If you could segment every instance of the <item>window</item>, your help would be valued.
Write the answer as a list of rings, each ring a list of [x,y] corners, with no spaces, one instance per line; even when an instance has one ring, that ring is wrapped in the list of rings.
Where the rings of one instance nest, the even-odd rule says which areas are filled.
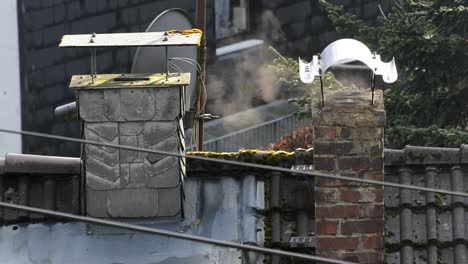
[[[216,38],[218,40],[228,38],[240,33],[247,31],[249,22],[248,19],[248,0],[215,0],[215,16]]]

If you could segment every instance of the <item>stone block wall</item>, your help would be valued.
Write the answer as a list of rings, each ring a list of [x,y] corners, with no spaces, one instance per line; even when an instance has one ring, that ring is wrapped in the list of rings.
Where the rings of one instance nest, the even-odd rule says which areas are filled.
[[[84,160],[86,180],[86,211],[88,215],[98,217],[141,217],[174,216],[181,214],[181,194],[182,182],[185,175],[185,161],[179,157],[133,151],[93,145],[86,145],[84,149]],[[137,87],[125,86],[111,87],[83,87],[77,88],[78,101],[80,118],[84,121],[84,132],[83,137],[88,140],[175,153],[184,153],[185,149],[184,131],[182,121],[184,111],[184,86],[158,87],[151,85]]]
[[[376,102],[371,106],[371,92],[362,91],[342,91],[325,94],[325,104],[323,108],[320,102],[315,102],[313,106],[314,146],[314,168],[319,171],[364,179],[383,180],[383,128],[385,124],[385,112],[383,106],[383,96],[381,91],[376,92]],[[384,207],[383,200],[383,187],[326,178],[316,178],[315,199],[316,227],[317,242],[316,253],[321,256],[361,263],[383,263],[383,257]]]

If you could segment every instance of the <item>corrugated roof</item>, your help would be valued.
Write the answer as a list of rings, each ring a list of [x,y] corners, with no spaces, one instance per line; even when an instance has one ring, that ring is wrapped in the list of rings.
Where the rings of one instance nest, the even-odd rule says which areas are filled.
[[[206,244],[106,227],[74,222],[63,223],[49,222],[34,224],[18,224],[0,227],[0,263],[128,263],[183,264],[262,263],[263,257],[256,254],[244,254],[238,250]],[[256,212],[264,210],[263,180],[259,177],[246,173],[221,177],[200,171],[185,181],[185,202],[184,207],[185,219],[177,218],[155,218],[123,220],[136,224],[224,240],[255,244],[262,244],[264,234],[262,216]]]
[[[47,156],[16,154],[7,154],[4,159],[0,159],[0,201],[4,201],[19,204],[76,214],[80,214],[80,191],[81,179],[80,175],[81,163],[80,158],[74,158]],[[44,220],[45,216],[25,213],[14,210],[4,209],[0,208],[0,223],[15,223],[19,221],[40,221]]]
[[[468,225],[468,199],[453,196],[385,187],[385,227],[386,261],[390,264],[417,264],[422,263],[445,264],[461,264],[467,263]],[[385,150],[385,180],[387,181],[426,187],[447,189],[457,191],[468,192],[468,150],[467,145],[462,145],[461,148],[436,148],[407,146],[404,150]]]
[[[214,164],[188,159],[188,175],[185,190],[185,211],[186,221],[177,221],[170,224],[150,220],[149,225],[197,234],[215,238],[260,244],[271,239],[270,207],[271,191],[269,183],[263,187],[262,175],[269,179],[272,175],[266,175],[264,171],[223,164]],[[468,227],[468,199],[404,189],[385,187],[385,228],[386,262],[390,264],[412,264],[416,263],[453,264],[467,263]],[[463,145],[459,148],[406,147],[402,150],[385,150],[385,181],[468,192],[468,145]],[[181,244],[173,242],[169,239],[153,238],[121,232],[117,235],[100,237],[100,229],[95,233],[84,224],[72,224],[32,225],[17,228],[20,232],[9,231],[10,226],[0,228],[0,236],[23,243],[36,230],[41,230],[37,240],[46,236],[57,236],[74,240],[79,246],[75,249],[76,262],[83,260],[80,255],[85,248],[94,254],[101,256],[93,247],[111,251],[110,245],[126,246],[127,240],[136,245],[150,243],[160,244],[167,250],[167,257],[155,263],[202,263],[203,257],[194,262],[183,259],[171,262]],[[198,153],[204,155],[262,163],[266,162],[289,168],[292,164],[312,164],[312,152],[298,152],[294,155],[283,152],[262,152],[246,150],[238,153]],[[279,211],[282,216],[281,229],[281,243],[286,243],[291,236],[291,232],[297,228],[294,218],[298,217],[302,206],[294,205],[295,198],[288,194],[297,193],[296,184],[300,178],[288,178],[284,183],[292,180],[293,184],[282,184],[280,198],[290,206],[282,204]],[[237,251],[216,251],[215,247],[200,248],[195,244],[183,243],[183,250],[190,251],[199,248],[207,256],[212,256],[210,252],[216,252],[232,260],[240,256]],[[27,244],[20,253],[31,257],[32,251],[37,250],[33,244]],[[17,256],[18,252],[4,249],[0,256]],[[58,247],[53,249],[50,254],[56,257],[62,256]],[[62,203],[71,198],[62,197]],[[124,256],[119,255],[121,260],[126,260]],[[38,248],[46,250],[45,245]]]

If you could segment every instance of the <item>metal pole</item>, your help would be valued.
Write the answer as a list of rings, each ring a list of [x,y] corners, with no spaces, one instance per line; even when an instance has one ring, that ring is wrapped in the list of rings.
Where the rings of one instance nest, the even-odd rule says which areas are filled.
[[[204,121],[202,117],[201,117],[204,113],[204,109],[202,109],[203,91],[203,87],[202,82],[207,83],[205,78],[206,74],[206,0],[197,0],[196,7],[196,24],[197,28],[201,29],[203,32],[198,59],[200,67],[201,65],[200,80],[197,86],[197,109],[199,113],[199,116],[197,116],[198,122],[196,142],[198,151],[203,151],[204,131]]]
[[[169,75],[169,61],[168,46],[165,46],[165,60],[166,58],[165,64],[166,80],[167,82]]]
[[[54,111],[54,114],[57,119],[61,121],[77,120],[79,119],[78,114],[76,101],[67,104],[56,107]]]
[[[289,257],[314,261],[318,261],[320,263],[343,264],[354,264],[354,263],[345,261],[337,260],[321,257],[298,253],[255,246],[237,243],[229,241],[220,240],[171,231],[136,225],[117,221],[77,215],[32,207],[8,203],[0,202],[0,207],[8,208],[36,214],[46,215],[59,218],[66,219],[99,225],[109,226],[134,231],[164,236],[210,244],[227,247],[268,254],[274,254]]]
[[[35,155],[23,154],[7,153],[4,160],[4,173],[17,173],[32,174],[80,174],[81,159],[77,158],[50,156]]]

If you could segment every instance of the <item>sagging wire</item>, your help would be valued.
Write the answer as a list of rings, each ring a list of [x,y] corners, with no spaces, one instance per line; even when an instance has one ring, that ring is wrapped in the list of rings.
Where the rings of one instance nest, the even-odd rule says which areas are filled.
[[[0,132],[52,139],[71,142],[121,149],[125,150],[170,156],[182,158],[198,160],[232,165],[279,172],[283,172],[290,176],[296,174],[300,174],[315,177],[327,178],[331,179],[362,183],[383,186],[407,189],[451,195],[464,197],[468,197],[468,193],[443,189],[424,187],[397,183],[386,181],[382,181],[358,178],[333,174],[321,173],[323,172],[293,170],[288,168],[266,165],[250,163],[238,161],[192,155],[188,155],[184,154],[165,151],[148,149],[116,144],[107,143],[87,140],[62,136],[41,133],[21,130],[13,130],[0,128]]]
[[[182,69],[174,63],[170,61],[169,62],[169,66],[174,70],[179,73],[183,73]]]
[[[179,232],[171,231],[117,221],[86,216],[77,215],[55,211],[32,207],[3,202],[0,202],[0,208],[4,208],[29,212],[35,214],[45,215],[49,216],[92,224],[112,227],[151,234],[158,235],[203,243],[231,248],[235,248],[243,250],[294,258],[314,261],[318,261],[319,263],[338,264],[354,264],[356,263],[346,261],[338,260],[306,254],[268,248],[222,240],[193,235]]]
[[[190,58],[184,57],[172,57],[168,60],[172,60],[183,61],[192,64],[197,70],[200,74],[202,70],[202,69],[199,63],[195,60]]]
[[[202,73],[200,64],[196,61],[190,58],[180,57],[171,57],[173,58],[169,58],[169,61],[173,60],[183,62],[191,65],[197,69],[198,74],[198,78],[200,81],[202,85],[203,89],[202,93],[203,99],[202,104],[198,112],[197,111],[198,116],[201,112],[202,113],[206,106],[207,98],[207,93],[206,84],[203,77],[202,78]]]
[[[201,95],[200,95],[202,99],[201,104],[195,115],[195,116],[199,116],[203,113],[206,106],[207,100],[207,91],[206,84],[202,75],[202,68],[199,63],[195,60],[190,58],[184,57],[171,57],[173,58],[169,58],[170,63],[172,60],[186,63],[192,66],[197,69],[198,75],[198,79],[202,85]],[[192,130],[191,139],[190,137],[191,143],[198,141],[196,139],[196,135],[195,131],[196,131],[199,124],[198,118],[197,117],[194,121],[194,125]]]

